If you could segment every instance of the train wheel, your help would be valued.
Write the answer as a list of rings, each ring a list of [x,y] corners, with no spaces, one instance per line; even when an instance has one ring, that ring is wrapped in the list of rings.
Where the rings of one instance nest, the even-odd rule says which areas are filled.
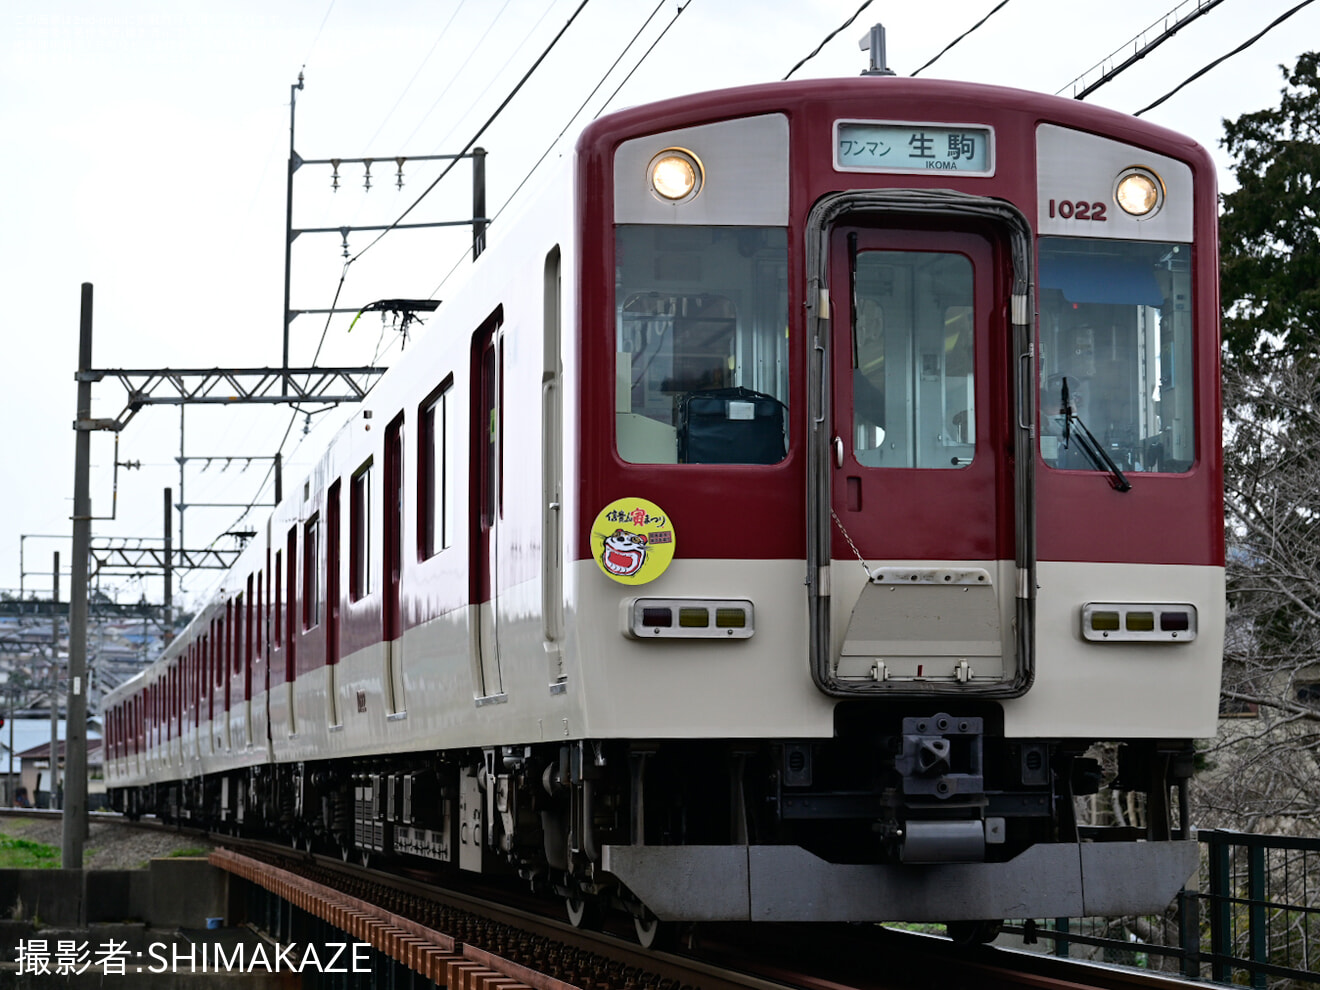
[[[564,900],[568,922],[575,928],[580,929],[599,929],[602,919],[602,913],[600,904],[598,900],[581,894],[567,896]]]
[[[676,940],[676,925],[671,922],[663,922],[648,913],[643,917],[634,917],[634,926],[637,939],[640,945],[647,950],[663,950],[669,948]]]
[[[962,945],[983,944],[993,942],[1000,933],[1003,924],[1002,920],[975,920],[967,921],[946,922],[945,926],[948,937],[957,944]]]

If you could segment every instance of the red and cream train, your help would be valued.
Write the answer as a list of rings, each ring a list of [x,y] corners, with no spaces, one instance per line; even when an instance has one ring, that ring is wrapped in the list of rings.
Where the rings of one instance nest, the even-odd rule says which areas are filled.
[[[515,872],[564,899],[577,922],[605,905],[631,912],[644,939],[672,920],[940,920],[968,930],[1003,917],[1107,915],[1163,908],[1196,866],[1185,801],[1195,739],[1215,734],[1224,615],[1214,166],[1193,141],[1138,120],[1062,98],[953,82],[869,77],[762,85],[680,98],[617,113],[588,126],[558,179],[495,242],[245,551],[215,597],[156,663],[105,699],[108,786],[117,809],[287,836],[347,855],[436,861],[464,871]],[[1140,827],[1079,822],[1077,800],[1102,782],[1096,743],[1117,744],[1118,786],[1143,795]]]

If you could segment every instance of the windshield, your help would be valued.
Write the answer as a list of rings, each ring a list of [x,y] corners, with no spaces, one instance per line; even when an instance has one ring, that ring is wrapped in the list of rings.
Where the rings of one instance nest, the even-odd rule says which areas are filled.
[[[785,457],[788,419],[787,238],[783,228],[628,225],[616,228],[616,432],[620,457],[634,463],[777,463]]]
[[[1045,237],[1039,245],[1040,377],[1041,455],[1048,466],[1070,469],[1133,472],[1187,472],[1195,459],[1192,376],[1191,254],[1189,245]],[[1078,441],[1079,423],[1086,428],[1103,454]]]

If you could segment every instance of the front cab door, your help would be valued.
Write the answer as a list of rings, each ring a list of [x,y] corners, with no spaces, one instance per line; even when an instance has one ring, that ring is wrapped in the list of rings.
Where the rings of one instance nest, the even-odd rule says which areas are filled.
[[[1030,327],[1015,324],[1018,264],[1010,233],[982,220],[918,226],[871,213],[854,213],[823,229],[820,268],[828,288],[817,322],[820,393],[813,461],[820,522],[815,531],[814,672],[821,687],[833,694],[951,693],[1001,696],[1024,691],[1030,675],[1030,612],[1022,600],[1031,598],[1030,479],[1017,452],[1029,437]]]

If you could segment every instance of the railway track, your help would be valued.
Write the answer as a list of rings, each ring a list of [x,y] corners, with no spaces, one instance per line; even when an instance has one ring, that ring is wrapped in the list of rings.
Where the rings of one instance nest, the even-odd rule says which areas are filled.
[[[524,891],[489,885],[443,886],[427,875],[388,873],[270,842],[188,829],[150,819],[134,822],[111,816],[97,818],[129,827],[191,832],[222,847],[212,854],[213,864],[262,887],[442,985],[458,990],[474,990],[503,981],[501,990],[517,990],[516,984],[541,990],[810,990],[1092,990],[1170,990],[1198,985],[1166,975],[1064,959],[994,946],[958,946],[943,938],[868,925],[695,925],[682,930],[676,952],[653,952],[637,947],[627,922],[609,924],[601,931],[577,929],[563,921],[559,904]],[[30,809],[2,809],[0,814],[33,815]]]
[[[764,990],[795,986],[804,990],[900,990],[1010,988],[1125,990],[1171,990],[1196,985],[1179,978],[990,946],[960,947],[943,938],[868,925],[731,925],[691,926],[681,931],[676,952],[656,952],[639,949],[626,922],[602,931],[579,930],[558,919],[559,905],[523,892],[474,887],[459,891],[422,878],[386,874],[327,857],[295,855],[268,847],[267,871],[277,869],[319,885],[327,918],[372,911],[377,922],[431,941],[431,945],[530,985],[554,990],[566,986],[595,990]],[[409,950],[403,942],[394,957],[406,963]]]

